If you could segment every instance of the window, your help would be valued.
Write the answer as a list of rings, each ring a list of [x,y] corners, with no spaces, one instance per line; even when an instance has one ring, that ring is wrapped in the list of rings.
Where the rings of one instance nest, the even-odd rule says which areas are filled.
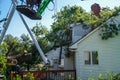
[[[86,51],[84,52],[84,56],[85,64],[91,65],[89,64],[98,64],[99,63],[98,58],[98,52],[96,51]]]
[[[84,57],[85,59],[85,64],[91,64],[91,60],[90,53],[89,51],[85,51]]]
[[[54,58],[53,61],[54,64],[57,64],[58,63],[58,59]]]
[[[98,52],[96,51],[92,51],[92,63],[94,64],[98,64]]]

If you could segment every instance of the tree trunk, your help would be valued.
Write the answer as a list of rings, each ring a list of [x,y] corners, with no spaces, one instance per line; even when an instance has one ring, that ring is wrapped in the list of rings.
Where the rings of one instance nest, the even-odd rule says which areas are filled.
[[[60,46],[60,50],[59,59],[59,64],[61,64],[61,60],[62,52],[62,46]]]
[[[27,65],[27,71],[31,70],[30,69],[30,65],[28,63]]]

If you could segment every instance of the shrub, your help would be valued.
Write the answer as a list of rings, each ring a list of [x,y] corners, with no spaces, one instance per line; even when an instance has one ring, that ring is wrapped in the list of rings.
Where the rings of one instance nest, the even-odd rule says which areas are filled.
[[[34,80],[34,78],[33,73],[28,72],[27,75],[28,80]]]
[[[13,79],[14,80],[22,80],[21,76],[17,74]]]
[[[117,74],[113,76],[113,80],[120,80],[120,73],[118,74]]]

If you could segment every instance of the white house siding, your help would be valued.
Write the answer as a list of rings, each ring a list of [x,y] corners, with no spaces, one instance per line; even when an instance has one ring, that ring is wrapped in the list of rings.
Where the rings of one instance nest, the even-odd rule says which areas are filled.
[[[99,31],[97,31],[95,32],[85,39],[79,43],[77,44],[76,59],[76,63],[77,77],[79,77],[84,80],[87,80],[88,77],[92,77],[92,76],[96,77],[94,76],[98,77],[99,73],[108,72],[113,72],[120,73],[120,35],[113,38],[111,38],[107,40],[102,40],[100,36],[99,35]],[[98,65],[85,65],[84,60],[84,51],[98,51],[98,55],[99,63]]]

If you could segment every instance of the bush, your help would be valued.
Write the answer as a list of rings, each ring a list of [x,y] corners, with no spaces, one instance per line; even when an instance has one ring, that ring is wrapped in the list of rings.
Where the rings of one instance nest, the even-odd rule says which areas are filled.
[[[33,73],[28,72],[27,75],[28,80],[34,80],[34,78]]]
[[[120,73],[118,74],[117,74],[113,76],[113,80],[120,80]]]
[[[14,80],[22,80],[21,76],[17,74],[13,79]]]

